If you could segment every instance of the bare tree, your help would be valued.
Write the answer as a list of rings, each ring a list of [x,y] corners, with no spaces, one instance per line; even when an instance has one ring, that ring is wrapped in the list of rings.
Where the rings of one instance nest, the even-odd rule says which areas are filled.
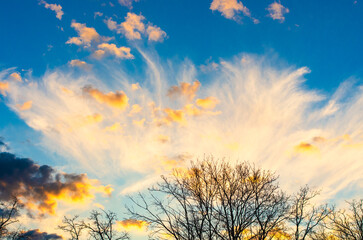
[[[158,239],[164,239],[169,238],[181,240],[202,239],[224,239],[229,240],[252,239],[265,239],[269,236],[273,236],[282,226],[288,211],[288,197],[280,191],[276,182],[277,178],[270,172],[257,169],[246,163],[239,163],[235,165],[222,161],[215,161],[211,158],[193,164],[189,168],[182,170],[174,170],[170,176],[162,176],[162,181],[154,187],[149,189],[147,194],[138,193],[138,198],[130,198],[135,207],[127,207],[131,217],[148,222],[152,235]]]
[[[125,232],[119,233],[115,231],[113,227],[117,220],[117,216],[114,212],[101,210],[103,211],[92,210],[89,219],[89,221],[85,222],[83,222],[83,227],[88,230],[89,235],[94,239],[97,240],[120,240],[129,239],[129,235]]]
[[[11,224],[18,222],[17,217],[19,210],[20,206],[19,201],[16,197],[13,197],[11,201],[5,202],[6,201],[0,202],[0,237],[4,237],[9,233],[8,228]]]
[[[79,221],[78,220],[78,215],[75,216],[70,218],[67,218],[65,215],[62,221],[62,225],[59,225],[58,228],[67,233],[71,236],[70,240],[79,240],[82,232],[83,231],[85,227],[83,222]]]
[[[258,169],[253,171],[253,175],[251,177],[251,181],[255,184],[252,184],[254,196],[253,201],[254,214],[256,225],[252,225],[251,231],[253,235],[252,239],[264,240],[265,239],[272,239],[278,234],[284,233],[285,229],[285,222],[289,208],[288,202],[289,198],[284,192],[280,190],[277,181],[277,177],[273,174],[268,171]]]
[[[305,187],[300,188],[299,192],[293,196],[291,206],[289,221],[293,226],[292,239],[299,240],[304,240],[308,238],[308,236],[316,236],[311,238],[317,238],[317,235],[323,236],[327,235],[321,230],[324,230],[324,221],[328,216],[331,212],[327,204],[318,206],[313,205],[311,201],[315,196],[319,195],[319,191],[315,191],[311,189],[307,186],[303,186]]]
[[[331,221],[328,227],[336,237],[340,239],[353,240],[363,240],[363,199],[358,200],[354,200],[349,202],[349,211],[343,210],[336,211],[329,215],[329,220]]]

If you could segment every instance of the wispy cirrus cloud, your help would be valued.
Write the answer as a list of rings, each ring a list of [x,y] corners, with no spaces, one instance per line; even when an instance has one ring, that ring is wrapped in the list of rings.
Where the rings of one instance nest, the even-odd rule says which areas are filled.
[[[28,84],[12,81],[6,102],[29,126],[43,134],[45,147],[70,157],[94,174],[124,176],[127,180],[123,193],[138,190],[158,179],[158,175],[176,166],[185,164],[187,160],[201,157],[205,154],[213,154],[216,158],[221,157],[251,161],[265,168],[276,170],[281,177],[280,181],[288,190],[300,185],[309,184],[323,187],[325,197],[336,195],[349,185],[360,184],[363,168],[360,158],[363,154],[363,117],[360,113],[363,105],[363,88],[347,88],[344,83],[335,94],[324,96],[316,91],[306,88],[303,77],[310,72],[308,68],[276,67],[269,56],[261,57],[245,55],[227,61],[221,60],[213,73],[207,73],[208,83],[199,82],[197,68],[189,62],[180,63],[172,70],[156,60],[152,55],[141,52],[147,66],[143,76],[137,77],[122,72],[119,65],[107,66],[107,80],[89,70],[80,77],[64,70],[49,71],[38,84]],[[87,119],[87,116],[102,116],[102,121],[95,121],[90,124],[79,125],[79,119]],[[15,106],[25,101],[33,100],[32,109],[21,111]],[[337,110],[324,113],[333,100]],[[120,109],[108,105],[117,100],[122,102]],[[128,96],[127,104],[134,107],[126,107],[122,96]],[[132,86],[139,81],[137,90]],[[93,164],[89,165],[90,158]]]

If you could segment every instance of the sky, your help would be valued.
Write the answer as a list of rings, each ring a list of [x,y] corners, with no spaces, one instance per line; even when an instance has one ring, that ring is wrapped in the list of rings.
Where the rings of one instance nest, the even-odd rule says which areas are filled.
[[[43,232],[61,233],[55,228],[64,215],[87,214],[90,209],[99,208],[116,211],[123,218],[128,196],[144,190],[173,168],[187,165],[189,161],[212,155],[217,159],[232,161],[248,161],[278,173],[281,187],[292,193],[305,183],[322,190],[321,200],[336,203],[363,195],[363,56],[363,6],[361,0],[312,1],[232,0],[77,0],[13,0],[0,2],[0,135],[1,161],[0,181],[10,181],[1,188],[0,200],[7,200],[11,194],[18,194],[34,214],[21,216],[23,224]],[[135,227],[132,234],[137,239],[145,239],[146,233]],[[39,183],[34,176],[41,175],[44,182]]]

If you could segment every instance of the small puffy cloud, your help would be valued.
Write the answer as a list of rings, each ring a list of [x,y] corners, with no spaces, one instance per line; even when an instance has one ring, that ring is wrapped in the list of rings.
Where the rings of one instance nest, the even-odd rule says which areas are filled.
[[[82,202],[94,198],[93,192],[100,192],[109,195],[112,191],[111,186],[102,186],[95,180],[90,179],[84,174],[72,174],[62,173],[57,171],[51,167],[46,165],[41,166],[34,163],[31,159],[25,158],[19,158],[10,153],[2,152],[0,155],[0,200],[6,201],[10,199],[14,196],[18,197],[27,209],[31,210],[35,210],[41,213],[55,214],[59,200],[72,203]]]
[[[134,231],[145,231],[148,225],[148,223],[144,221],[140,220],[132,219],[125,219],[127,220],[119,221],[117,223],[117,227],[119,230]]]
[[[183,96],[190,100],[192,100],[196,95],[196,93],[199,89],[201,85],[199,81],[195,81],[191,84],[186,82],[181,82],[179,86],[172,86],[168,91],[167,95],[170,97],[176,97]]]
[[[320,152],[319,148],[309,143],[301,142],[300,144],[294,147],[294,152],[300,154],[318,154]]]
[[[185,114],[183,110],[176,110],[168,108],[164,109],[164,111],[166,115],[166,117],[162,119],[162,123],[169,125],[173,122],[176,122],[182,125],[185,125],[186,123]]]
[[[143,127],[145,123],[146,119],[144,118],[140,120],[133,120],[133,125],[137,126],[138,127]]]
[[[16,72],[15,72],[11,74],[10,73],[10,77],[16,81],[21,82],[22,82],[22,78],[20,74]]]
[[[90,45],[92,41],[96,41],[96,42],[100,40],[100,36],[94,28],[87,27],[85,24],[78,23],[74,21],[73,21],[71,25],[77,32],[79,36],[80,37],[73,37],[69,39],[66,43],[69,44],[82,45],[87,47],[90,46]]]
[[[63,239],[63,237],[59,235],[55,234],[50,234],[46,232],[40,232],[39,229],[33,229],[35,230],[31,230],[24,232],[20,232],[19,235],[17,239],[23,239],[40,240],[50,240]]]
[[[267,9],[269,11],[269,15],[272,19],[277,20],[281,21],[279,22],[284,22],[285,20],[284,14],[289,13],[289,9],[285,7],[280,3],[276,2],[274,2],[269,5]]]
[[[78,60],[79,59],[76,59],[72,60],[68,63],[73,67],[87,68],[88,64],[84,61]]]
[[[129,12],[125,18],[125,22],[122,22],[120,25],[121,29],[120,30],[125,36],[127,39],[132,40],[137,39],[141,39],[141,32],[142,34],[145,30],[145,26],[143,22],[143,21],[145,18],[144,16],[135,14]]]
[[[131,87],[133,91],[141,89],[140,88],[140,87],[139,83],[135,83],[131,84]]]
[[[236,16],[241,12],[246,16],[250,17],[251,16],[250,12],[248,8],[244,6],[242,2],[235,0],[213,0],[213,1],[210,6],[210,9],[214,11],[216,10],[220,12],[225,17],[229,19],[236,19]]]
[[[198,106],[204,109],[211,109],[215,108],[215,107],[219,102],[219,100],[217,98],[213,97],[208,97],[204,99],[197,99],[196,102],[197,106]]]
[[[99,45],[98,46],[99,50],[98,50],[94,53],[94,57],[99,58],[103,56],[107,53],[121,59],[132,59],[135,57],[130,53],[131,51],[131,49],[127,47],[117,47],[115,44],[103,43]]]
[[[105,128],[106,131],[114,132],[122,130],[122,127],[120,123],[114,123],[114,124]]]
[[[31,109],[32,105],[32,101],[28,101],[26,102],[21,105],[20,104],[18,105],[17,106],[20,111],[23,111]]]
[[[130,8],[128,9],[132,9],[132,6],[133,2],[137,2],[140,0],[118,0],[118,1],[121,5]]]
[[[97,16],[101,16],[99,17],[103,16],[103,13],[101,12],[95,12],[94,14],[94,18],[96,18]]]
[[[9,91],[9,83],[7,82],[0,82],[0,93],[5,96],[6,95],[6,91]]]
[[[62,9],[61,5],[57,4],[49,4],[43,0],[41,0],[40,3],[41,4],[42,4],[46,7],[44,8],[50,9],[56,13],[56,19],[57,17],[60,21],[61,20],[64,13],[62,10]]]
[[[139,104],[135,104],[133,105],[132,106],[132,107],[129,113],[129,116],[136,114],[141,112],[142,108]]]
[[[153,41],[162,42],[167,35],[166,32],[165,32],[158,27],[150,25],[147,28],[146,32],[148,36],[148,40],[151,41]]]
[[[111,107],[116,108],[123,110],[128,106],[128,102],[129,98],[127,96],[123,91],[111,92],[110,92],[106,94],[91,86],[87,86],[83,88],[83,92],[88,94],[98,102],[103,103]]]
[[[132,40],[137,40],[142,39],[142,35],[147,36],[149,41],[162,42],[167,36],[166,32],[159,27],[149,23],[145,25],[144,23],[145,17],[140,14],[139,15],[129,12],[125,18],[125,21],[120,24],[110,18],[104,21],[110,30],[115,31],[120,34],[123,34],[127,39]]]

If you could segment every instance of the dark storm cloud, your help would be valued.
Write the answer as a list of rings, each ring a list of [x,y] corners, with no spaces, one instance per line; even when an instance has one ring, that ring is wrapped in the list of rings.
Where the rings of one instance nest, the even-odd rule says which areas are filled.
[[[38,165],[28,158],[17,158],[13,153],[2,152],[0,155],[0,200],[5,201],[11,200],[13,196],[23,199],[25,206],[35,208],[44,213],[48,213],[53,214],[59,200],[66,197],[71,200],[78,200],[90,195],[88,179],[85,174],[72,174],[60,173],[48,165]]]
[[[45,232],[41,232],[37,229],[33,230],[30,230],[21,234],[18,239],[21,240],[54,240],[63,239],[62,237],[56,234],[49,234]]]

